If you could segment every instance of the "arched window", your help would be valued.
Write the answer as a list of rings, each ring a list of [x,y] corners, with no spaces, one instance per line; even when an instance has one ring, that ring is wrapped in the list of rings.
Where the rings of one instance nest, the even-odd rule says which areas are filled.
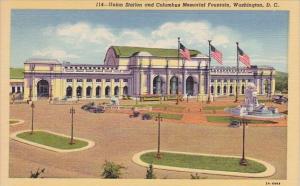
[[[230,86],[230,90],[229,93],[232,94],[233,94],[233,86]]]
[[[211,91],[211,94],[214,94],[214,86],[211,86],[211,90],[210,88]]]
[[[66,97],[71,98],[72,96],[72,92],[73,90],[71,86],[68,86],[66,90]]]
[[[101,97],[101,88],[102,87],[98,86],[96,88],[96,97]]]
[[[123,90],[123,94],[124,96],[128,96],[128,87],[126,86],[124,86]]]
[[[221,87],[219,86],[217,86],[217,94],[220,94],[221,92]]]
[[[89,85],[86,89],[86,97],[91,97],[92,95],[92,89]]]
[[[193,77],[189,76],[186,80],[186,94],[192,96],[193,96],[194,92],[194,82]]]
[[[245,93],[245,89],[244,85],[242,85],[241,94],[244,94]]]
[[[114,89],[114,94],[115,96],[119,96],[119,87],[117,85]]]
[[[160,76],[156,76],[153,80],[153,94],[161,94],[162,92],[162,80]]]
[[[226,84],[223,88],[223,93],[226,94],[227,94],[227,89]]]
[[[178,94],[178,77],[174,76],[170,79],[170,94]]]
[[[105,96],[108,97],[110,96],[110,87],[108,85],[105,89]]]
[[[40,97],[49,97],[49,85],[48,81],[44,80],[40,80],[37,84],[37,96]]]
[[[76,90],[76,94],[78,98],[81,98],[82,96],[82,87],[80,86],[78,86]]]

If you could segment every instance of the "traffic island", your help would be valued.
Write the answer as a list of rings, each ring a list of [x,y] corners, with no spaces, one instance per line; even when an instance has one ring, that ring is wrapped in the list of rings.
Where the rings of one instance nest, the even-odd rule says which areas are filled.
[[[187,152],[165,151],[161,151],[161,159],[156,159],[156,150],[148,150],[135,154],[132,160],[139,165],[147,167],[152,164],[154,168],[159,169],[188,172],[195,173],[199,173],[230,176],[247,177],[267,177],[273,175],[275,172],[275,168],[268,163],[263,161],[248,157],[247,158],[248,165],[244,166],[240,165],[240,161],[241,157],[237,156],[229,156],[212,154],[192,153]]]
[[[24,120],[16,119],[9,119],[9,125],[12,126],[18,125],[24,123]]]
[[[70,143],[70,137],[66,135],[53,132],[45,130],[35,130],[32,134],[31,131],[27,130],[28,131],[21,131],[11,134],[11,138],[17,141],[30,145],[52,151],[59,152],[72,152],[85,150],[90,148],[94,146],[95,144],[94,142],[89,140],[80,138],[75,138],[74,136],[73,144]]]
[[[235,120],[239,120],[241,119],[237,117],[227,116],[207,116],[207,120],[208,122],[217,123],[229,123]],[[248,119],[244,119],[248,121],[248,124],[276,124],[279,122],[268,120],[260,120]]]

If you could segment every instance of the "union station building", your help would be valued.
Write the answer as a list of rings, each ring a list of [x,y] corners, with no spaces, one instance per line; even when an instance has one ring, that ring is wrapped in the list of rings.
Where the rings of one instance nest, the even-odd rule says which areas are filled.
[[[196,50],[190,50],[191,57],[191,61],[185,61],[178,57],[178,49],[151,48],[118,46],[111,46],[107,51],[103,64],[73,64],[69,62],[61,62],[57,60],[47,59],[29,59],[24,62],[24,79],[14,82],[11,78],[11,93],[20,92],[24,100],[36,100],[45,98],[66,99],[99,99],[108,98],[112,96],[120,97],[125,96],[138,97],[144,95],[160,95],[164,96],[177,94],[194,97],[199,96],[204,100],[208,94],[209,86],[211,93],[214,97],[223,96],[235,95],[235,90],[237,85],[240,96],[244,94],[247,83],[252,82],[257,86],[258,94],[262,95],[269,94],[274,94],[275,88],[275,68],[266,66],[251,66],[251,68],[241,67],[237,76],[237,68],[230,66],[211,66],[210,77],[208,66],[209,57]]]

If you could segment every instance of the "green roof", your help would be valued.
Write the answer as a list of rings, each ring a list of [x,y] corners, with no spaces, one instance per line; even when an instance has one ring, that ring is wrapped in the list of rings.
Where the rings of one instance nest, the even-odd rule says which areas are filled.
[[[120,57],[130,57],[136,53],[139,52],[147,52],[156,57],[177,57],[178,55],[178,50],[176,49],[155,48],[138,47],[122,46],[121,46],[112,46],[112,47],[115,51],[117,56]],[[194,50],[189,49],[190,53],[191,56],[193,57],[197,55],[197,54],[201,54],[201,52]]]
[[[10,79],[24,79],[24,69],[22,68],[10,68]]]

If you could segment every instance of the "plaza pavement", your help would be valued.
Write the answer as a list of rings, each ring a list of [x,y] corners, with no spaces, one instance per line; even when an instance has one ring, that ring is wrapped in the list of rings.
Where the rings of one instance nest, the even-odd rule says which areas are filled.
[[[84,151],[68,153],[59,153],[50,151],[21,143],[10,139],[9,173],[10,177],[18,178],[21,177],[30,177],[30,172],[40,168],[45,168],[46,170],[44,177],[67,178],[101,178],[102,166],[105,160],[113,161],[128,167],[123,171],[122,178],[144,178],[146,174],[146,168],[137,165],[131,161],[134,154],[144,150],[155,149],[157,146],[157,124],[154,120],[146,121],[135,118],[129,118],[128,114],[124,113],[112,113],[96,114],[87,112],[80,109],[83,103],[74,105],[76,110],[74,126],[74,136],[88,139],[95,142],[95,147]],[[163,120],[161,127],[161,149],[164,150],[231,155],[241,155],[242,132],[241,128],[230,128],[223,125],[217,125],[183,124],[169,120]],[[265,161],[276,167],[276,173],[269,179],[286,179],[287,127],[269,127],[249,126],[246,130],[246,155]],[[48,130],[69,135],[70,131],[70,117],[69,110],[72,105],[50,105],[45,101],[36,102],[35,113],[35,128]],[[17,104],[11,105],[10,112],[10,117],[25,120],[23,124],[14,126],[10,126],[10,133],[22,130],[30,129],[31,123],[31,113],[30,106],[26,104]],[[180,178],[190,179],[190,173],[162,170],[155,169],[155,173],[158,178],[165,178],[169,179]],[[216,179],[241,179],[237,177],[200,174],[201,178]]]

